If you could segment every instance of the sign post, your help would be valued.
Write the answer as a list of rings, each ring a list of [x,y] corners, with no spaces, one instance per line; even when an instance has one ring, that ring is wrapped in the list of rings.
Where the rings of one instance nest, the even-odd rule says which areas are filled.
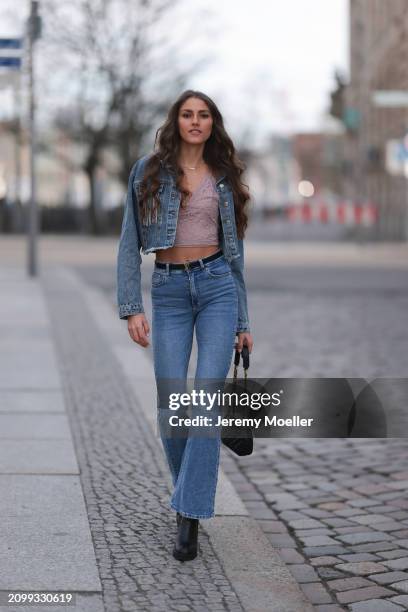
[[[21,67],[21,62],[22,38],[0,38],[0,66],[6,68],[19,70]]]
[[[30,14],[27,25],[28,43],[28,65],[29,87],[29,123],[30,145],[30,162],[31,190],[29,212],[29,219],[28,228],[29,232],[28,253],[28,272],[30,276],[37,276],[37,247],[38,225],[38,209],[36,197],[36,170],[35,166],[37,142],[36,143],[35,114],[36,107],[35,100],[35,86],[34,55],[35,41],[41,36],[41,19],[38,12],[39,4],[38,0],[30,0]]]
[[[11,214],[10,221],[12,230],[17,227],[21,204],[20,192],[21,186],[21,123],[20,112],[21,106],[20,102],[21,98],[21,93],[20,80],[23,44],[22,38],[0,38],[0,88],[6,88],[11,87],[13,91],[15,113],[14,118],[13,132],[15,136],[15,165],[14,174],[15,178],[14,185],[14,202],[11,208]]]
[[[406,178],[406,199],[405,222],[405,236],[408,240],[408,116],[405,127],[405,132],[400,141],[390,140],[387,145],[386,158],[388,167],[387,170],[395,174],[403,174]],[[372,95],[372,101],[375,106],[388,109],[397,108],[405,108],[408,115],[408,90],[375,90]]]

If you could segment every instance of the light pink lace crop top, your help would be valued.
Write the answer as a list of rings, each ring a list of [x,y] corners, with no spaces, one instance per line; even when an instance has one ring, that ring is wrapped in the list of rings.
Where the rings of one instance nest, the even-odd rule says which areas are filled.
[[[174,245],[179,246],[212,245],[219,245],[218,233],[219,225],[219,219],[218,194],[215,186],[216,184],[214,177],[210,174],[207,174],[190,197],[179,209],[175,240]]]

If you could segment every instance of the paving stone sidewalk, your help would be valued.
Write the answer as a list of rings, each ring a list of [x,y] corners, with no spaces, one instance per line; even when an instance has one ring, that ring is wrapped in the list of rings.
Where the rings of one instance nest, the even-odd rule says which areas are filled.
[[[11,592],[72,592],[78,612],[128,612],[172,610],[236,610],[285,612],[312,611],[294,578],[242,504],[222,471],[215,517],[200,526],[199,557],[184,565],[171,556],[176,529],[175,514],[169,507],[169,476],[162,447],[154,431],[156,395],[144,395],[154,383],[151,365],[142,366],[143,359],[128,338],[123,325],[100,292],[91,292],[68,272],[43,270],[41,279],[27,278],[21,266],[0,267],[3,298],[0,302],[0,441],[0,501],[2,517],[0,528],[0,610],[28,612],[45,606],[5,605]],[[47,610],[55,612],[61,607],[47,604]]]
[[[238,459],[226,452],[223,458],[224,468],[251,514],[256,519],[291,570],[305,594],[319,612],[408,610],[407,568],[408,500],[406,493],[408,478],[408,443],[405,439],[317,440],[294,439],[268,440],[257,439],[254,457]],[[391,371],[402,377],[408,344],[402,325],[408,293],[402,288],[391,304],[385,294],[342,294],[341,308],[334,309],[339,297],[309,296],[302,301],[302,313],[298,297],[290,294],[252,292],[250,296],[252,319],[262,334],[253,331],[257,345],[252,362],[253,376],[270,376],[272,367],[277,376],[317,376],[326,366],[326,376],[370,376],[384,375],[387,355],[391,358]],[[367,336],[358,333],[359,308],[365,306]],[[275,312],[274,326],[264,325],[266,312]],[[317,334],[320,325],[327,333],[327,345]],[[106,285],[111,304],[115,308],[115,293]],[[386,304],[391,318],[378,319]],[[145,292],[144,299],[149,318],[149,294]],[[339,350],[333,351],[333,340],[342,341]],[[329,318],[339,327],[330,328]],[[292,322],[291,331],[287,327],[287,318]],[[280,335],[273,335],[279,329]]]
[[[253,516],[257,518],[317,609],[380,612],[408,610],[408,438],[366,439],[292,439],[256,439],[254,455],[246,460],[229,456],[224,468]],[[322,294],[302,292],[301,299],[289,290],[285,292],[257,293],[250,296],[256,346],[251,365],[253,376],[314,376],[389,378],[389,392],[393,392],[393,378],[406,377],[408,358],[408,287],[401,277],[391,294],[384,288],[384,275],[379,275],[373,287],[357,292],[344,290],[338,295],[322,286]],[[265,325],[265,312],[273,313],[273,323]],[[386,277],[393,277],[393,268]],[[359,274],[364,279],[364,269]]]
[[[258,522],[291,571],[308,599],[318,612],[339,612],[344,609],[353,612],[396,612],[408,609],[408,444],[407,439],[297,439],[255,439],[255,453],[252,457],[239,458],[227,451],[223,452],[223,466],[250,513]],[[259,301],[259,309],[265,308],[265,295]],[[148,294],[144,293],[145,304],[149,304]],[[265,354],[265,346],[258,351]]]
[[[398,439],[348,440],[283,440],[270,442],[257,439],[255,455],[245,460],[228,457],[223,466],[251,513],[256,518],[317,610],[391,611],[408,610],[408,524],[407,473],[408,446],[405,440]]]
[[[305,439],[299,438],[266,440],[257,438],[253,457],[242,458],[225,452],[224,468],[251,514],[256,519],[291,570],[309,600],[319,612],[408,610],[408,440],[403,438],[371,439]],[[389,391],[393,392],[392,379],[403,376],[408,362],[408,291],[401,286],[401,293],[391,300],[385,295],[368,293],[363,296],[343,295],[336,310],[335,298],[306,295],[300,301],[289,294],[251,294],[252,319],[255,323],[254,337],[257,344],[251,363],[252,376],[318,376],[321,371],[326,376],[390,377]],[[365,309],[364,331],[355,330],[362,318],[359,307]],[[265,313],[275,313],[276,321],[271,326]],[[341,351],[332,349],[341,338]],[[292,372],[285,370],[285,364],[292,364]]]
[[[247,507],[260,524],[318,610],[351,610],[355,612],[380,612],[408,610],[408,440],[403,438],[374,439],[293,439],[255,440],[255,453],[251,458],[235,459],[231,454],[223,465]],[[281,292],[253,293],[250,297],[256,347],[251,364],[253,376],[314,376],[389,378],[389,391],[393,391],[392,379],[406,376],[408,359],[408,292],[406,283],[390,295],[386,290],[380,291],[383,276],[378,276],[378,290],[366,289],[360,293],[342,291],[341,296],[322,287],[322,294]],[[265,312],[273,313],[272,322],[266,325]]]
[[[197,562],[182,564],[172,558],[171,553],[175,532],[174,514],[169,512],[167,505],[168,491],[163,477],[161,450],[140,410],[134,405],[132,391],[108,344],[99,332],[81,295],[72,291],[57,274],[48,273],[43,281],[51,318],[78,460],[81,470],[81,478],[102,586],[105,608],[109,612],[174,610],[180,612],[189,610],[200,611],[209,609],[239,611],[243,609],[210,544],[208,536],[201,529],[200,540],[202,554]]]
[[[132,366],[127,359],[127,350],[131,348],[135,366],[134,375],[137,388],[137,353],[126,335],[126,349],[119,347],[116,356],[122,355],[122,362],[116,358],[109,340],[118,341],[117,325],[125,328],[101,293],[88,292],[73,274],[49,269],[42,280],[54,332],[54,337],[81,477],[102,588],[103,599],[107,612],[173,610],[177,611],[238,610],[260,612],[266,609],[276,612],[310,612],[313,608],[293,577],[253,520],[245,516],[228,516],[225,520],[217,516],[200,528],[200,556],[192,562],[182,565],[171,556],[176,526],[174,513],[169,511],[169,479],[163,476],[168,473],[160,443],[153,433],[149,422],[154,405],[149,399],[147,408],[140,405],[140,394],[136,397],[128,376],[133,374]]]
[[[8,267],[0,264],[1,299],[0,304],[0,459],[0,609],[9,612],[31,612],[39,607],[22,605],[24,593],[40,592],[48,597],[56,592],[59,598],[64,593],[74,594],[75,609],[79,612],[103,612],[100,583],[85,504],[81,489],[80,473],[64,403],[63,389],[52,338],[52,332],[43,293],[39,282],[26,276],[20,266]],[[47,611],[56,612],[61,606],[47,605]]]

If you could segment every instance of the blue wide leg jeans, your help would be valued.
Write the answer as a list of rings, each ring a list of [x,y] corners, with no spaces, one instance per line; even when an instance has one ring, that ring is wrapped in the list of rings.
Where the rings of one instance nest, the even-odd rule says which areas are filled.
[[[193,267],[180,269],[160,268],[155,264],[152,276],[151,296],[152,300],[152,339],[156,384],[160,385],[160,380],[167,379],[181,392],[185,391],[185,387],[195,327],[198,354],[194,385],[195,389],[202,389],[203,385],[214,390],[214,386],[205,382],[211,379],[221,384],[221,392],[232,361],[238,318],[238,296],[230,266],[221,251],[219,257],[208,262],[203,258]],[[157,408],[160,435],[172,478],[174,488],[170,503],[171,508],[188,517],[195,518],[209,518],[214,516],[214,505],[218,474],[221,437],[219,427],[210,434],[175,437],[168,434],[168,424],[164,432],[161,419],[163,415],[168,420],[170,412],[168,406],[160,405],[160,399]],[[213,410],[210,416],[216,416]]]

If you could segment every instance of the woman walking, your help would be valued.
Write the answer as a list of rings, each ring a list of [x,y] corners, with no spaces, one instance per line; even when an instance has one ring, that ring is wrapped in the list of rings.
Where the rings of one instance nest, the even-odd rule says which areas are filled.
[[[163,125],[158,131],[156,151],[139,159],[131,170],[117,258],[117,293],[120,319],[127,319],[129,334],[134,341],[143,347],[149,346],[150,327],[144,313],[141,291],[140,248],[145,253],[156,252],[151,288],[152,308],[152,337],[155,379],[158,389],[162,380],[169,380],[182,391],[186,380],[195,328],[198,353],[195,381],[226,380],[235,347],[240,351],[245,343],[252,352],[253,342],[249,326],[246,289],[244,279],[244,255],[243,240],[248,218],[244,208],[250,196],[239,181],[244,167],[236,155],[234,146],[224,127],[222,117],[215,103],[206,95],[198,91],[186,90],[173,104]],[[161,405],[159,400],[158,412],[161,438],[174,486],[170,507],[177,512],[178,529],[173,554],[175,558],[184,561],[197,557],[198,520],[214,517],[214,502],[217,483],[221,433],[202,437],[193,435],[183,437],[169,434],[168,405]]]

